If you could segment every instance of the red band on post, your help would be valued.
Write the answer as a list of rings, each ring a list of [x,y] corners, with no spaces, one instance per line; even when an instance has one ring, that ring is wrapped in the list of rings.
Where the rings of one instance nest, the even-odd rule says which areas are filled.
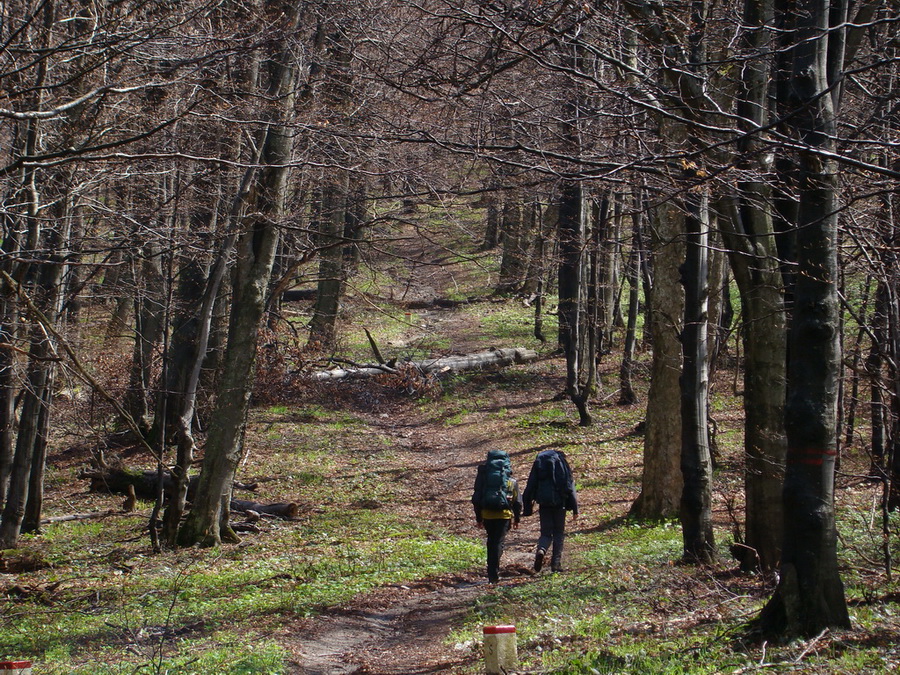
[[[515,633],[516,631],[515,626],[509,625],[499,625],[497,626],[487,626],[483,627],[483,632],[485,635],[492,634],[498,634]]]

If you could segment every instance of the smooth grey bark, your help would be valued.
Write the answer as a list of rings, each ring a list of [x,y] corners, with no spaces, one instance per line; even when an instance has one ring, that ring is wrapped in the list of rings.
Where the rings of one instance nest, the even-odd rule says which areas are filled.
[[[556,216],[559,259],[557,278],[559,303],[558,308],[559,325],[558,343],[566,358],[566,387],[565,392],[577,409],[581,426],[591,426],[592,418],[588,406],[589,391],[583,385],[583,372],[586,367],[594,367],[592,361],[585,365],[583,358],[587,339],[585,315],[585,262],[586,231],[584,195],[584,186],[578,181],[562,180],[559,187]],[[582,102],[578,84],[573,82],[571,91],[563,102],[560,132],[568,152],[577,157],[581,151],[579,119]],[[573,34],[560,42],[560,62],[567,68],[578,68],[584,47]]]
[[[638,518],[649,519],[676,517],[679,513],[683,482],[680,468],[681,428],[680,393],[681,349],[678,337],[682,328],[684,296],[679,280],[678,268],[684,258],[682,236],[684,229],[684,215],[676,206],[667,203],[655,208],[655,217],[651,225],[651,254],[653,258],[653,283],[649,314],[649,331],[652,335],[653,352],[647,406],[641,486],[641,493],[630,509],[630,514]]]
[[[488,183],[485,194],[483,195],[482,200],[485,205],[485,232],[481,249],[485,251],[492,250],[498,246],[500,242],[500,201],[498,193],[499,181],[493,176]]]
[[[518,190],[512,189],[506,192],[504,196],[500,227],[502,248],[498,283],[495,289],[496,294],[514,293],[519,290],[523,282],[527,257],[527,242],[532,233],[527,226],[527,220],[523,211],[525,207]]]
[[[3,292],[0,296],[0,509],[5,502],[15,447],[15,429],[16,425],[15,400],[18,388],[16,382],[16,364],[15,353],[12,348],[20,327],[18,320],[18,305],[15,294]],[[9,214],[3,214],[2,221],[3,228],[0,243],[0,270],[11,277],[15,274],[14,254],[18,251],[18,241],[16,219]]]
[[[534,337],[542,342],[546,342],[546,337],[543,330],[543,309],[545,290],[545,281],[549,276],[549,270],[552,266],[548,264],[548,246],[553,240],[553,233],[558,231],[558,205],[548,205],[546,209],[541,209],[540,204],[535,203],[536,218],[538,225],[534,243],[532,249],[532,259],[529,268],[533,270],[526,275],[526,284],[525,291],[534,295]]]
[[[768,203],[763,201],[743,208],[732,203],[732,217],[722,219],[724,236],[735,279],[739,290],[744,321],[742,335],[744,350],[744,446],[745,524],[744,537],[736,549],[742,569],[774,569],[780,561],[782,538],[782,513],[781,498],[787,442],[784,429],[787,344],[783,285],[771,216],[762,205]],[[748,186],[741,200],[765,200],[768,192],[763,185]]]
[[[53,340],[42,327],[37,327],[31,341],[30,366],[35,376],[25,394],[19,434],[25,436],[25,442],[33,444],[32,458],[27,499],[21,527],[22,532],[39,532],[43,505],[44,483],[55,381],[58,368]],[[65,280],[67,268],[66,260],[68,256],[67,245],[71,238],[72,210],[70,190],[66,188],[51,212],[53,225],[45,234],[48,256],[38,267],[38,308],[43,314],[43,319],[48,325],[55,326],[63,319],[62,312],[66,286]],[[25,405],[31,403],[29,414],[25,415]],[[20,441],[17,437],[17,447]]]
[[[621,207],[620,198],[606,194],[601,199],[595,221],[597,229],[596,240],[598,260],[597,275],[598,297],[598,320],[597,329],[598,337],[596,349],[598,360],[612,351],[612,342],[618,314],[617,289],[619,275],[618,266],[618,235]]]
[[[349,179],[348,199],[345,215],[344,237],[345,243],[343,255],[346,273],[350,277],[357,271],[365,242],[368,223],[368,190],[365,176],[352,174]]]
[[[23,293],[26,285],[34,297],[29,303],[34,324],[30,337],[27,377],[12,462],[9,468],[5,501],[0,519],[0,549],[16,547],[22,531],[38,532],[43,500],[43,483],[56,363],[53,338],[44,331],[45,325],[54,326],[59,318],[64,290],[65,255],[72,215],[70,177],[66,169],[43,171],[33,167],[22,170],[20,184],[24,205],[21,222],[25,232],[21,247],[34,262],[16,265],[16,288],[5,288],[6,294]],[[23,148],[26,156],[41,149],[44,130],[36,119],[25,123]],[[55,2],[46,2],[36,23],[40,25],[37,39],[46,48],[55,20]],[[48,73],[48,64],[42,61],[36,71],[31,107],[37,110],[44,95],[43,89]],[[68,112],[61,143],[68,144],[76,128],[80,111],[76,108]],[[76,87],[76,78],[70,82],[70,87]]]
[[[13,458],[15,431],[15,380],[14,375],[15,361],[11,348],[14,327],[12,323],[15,305],[11,297],[2,297],[0,301],[0,507],[4,503],[8,485]]]
[[[177,532],[185,506],[190,467],[195,453],[192,433],[194,405],[189,393],[194,375],[194,366],[204,358],[205,346],[200,336],[204,329],[202,312],[198,311],[197,299],[202,298],[206,281],[205,272],[197,259],[184,260],[178,275],[177,289],[174,295],[174,309],[171,313],[171,334],[168,339],[168,352],[162,375],[163,387],[158,398],[154,419],[154,435],[158,438],[157,447],[166,447],[173,430],[177,439],[175,463],[171,467],[172,485],[168,495],[168,505],[163,518],[161,538],[169,547],[175,543]],[[182,423],[185,412],[189,415],[186,426]]]
[[[188,320],[189,330],[184,331],[179,340],[187,343],[180,348],[173,350],[173,354],[181,353],[182,358],[176,360],[182,373],[175,383],[178,387],[177,405],[172,411],[176,441],[176,461],[170,472],[173,479],[168,504],[163,519],[163,541],[168,546],[175,546],[178,540],[180,524],[187,505],[187,496],[191,478],[190,471],[195,458],[196,443],[193,431],[203,368],[207,363],[216,327],[216,306],[221,302],[224,280],[230,267],[229,260],[238,238],[232,223],[240,217],[254,172],[248,169],[242,178],[224,229],[228,234],[224,239],[202,284],[196,316]],[[215,212],[204,212],[194,215],[211,226],[217,217]],[[195,269],[193,282],[184,292],[193,286],[200,291],[200,269]],[[159,413],[164,421],[168,415],[168,406],[161,404]]]
[[[746,322],[745,353],[746,420],[745,424],[747,519],[742,566],[770,568],[779,561],[780,539],[779,494],[785,445],[781,409],[783,395],[785,344],[783,280],[771,277],[772,268],[790,248],[790,236],[775,237],[772,202],[780,207],[778,224],[792,219],[793,200],[789,184],[775,196],[762,177],[743,179],[726,209],[727,218],[722,218],[726,244],[744,304]],[[745,29],[741,35],[744,53],[738,108],[742,129],[748,133],[740,142],[734,159],[743,170],[741,176],[761,176],[773,172],[757,134],[769,120],[771,32],[766,28],[772,21],[773,10],[769,0],[748,0],[744,9]],[[694,39],[684,47],[668,24],[644,0],[627,0],[626,9],[640,22],[645,40],[665,45],[675,63],[704,64],[693,56],[701,43]],[[664,67],[663,72],[678,103],[700,121],[708,121],[718,106],[708,98],[700,73],[690,78],[679,68]],[[695,16],[705,11],[701,3],[695,3]],[[793,181],[790,171],[782,171],[780,175]],[[658,270],[654,279],[664,280]]]
[[[749,133],[738,143],[738,165],[750,179],[737,182],[736,192],[724,201],[726,212],[720,220],[732,270],[740,294],[743,317],[744,374],[745,524],[743,539],[734,548],[743,570],[774,569],[780,561],[782,534],[781,493],[786,442],[784,430],[784,410],[787,346],[783,280],[772,208],[773,190],[761,177],[770,170],[760,137]],[[771,0],[747,0],[744,5],[745,30],[741,37],[743,50],[748,56],[740,84],[737,107],[742,128],[748,133],[769,123],[769,110],[773,7]]]
[[[830,94],[836,59],[843,60],[843,50],[833,42],[842,29],[831,30],[829,0],[799,0],[790,6],[781,4],[782,11],[792,11],[796,22],[792,33],[790,85],[785,105],[794,112],[786,123],[805,148],[797,151],[798,181],[798,219],[795,224],[797,267],[794,286],[794,304],[789,336],[789,360],[785,414],[788,445],[783,496],[785,517],[784,539],[779,585],[759,616],[762,632],[782,636],[814,636],[827,628],[850,628],[850,619],[838,566],[834,500],[834,474],[837,440],[837,399],[840,362],[837,242],[838,212],[838,180],[836,163],[825,154],[834,150],[837,100]]]
[[[526,214],[526,227],[531,234],[532,240],[528,247],[528,260],[525,270],[521,292],[526,298],[537,294],[539,284],[543,280],[545,269],[545,257],[547,248],[546,244],[551,235],[548,225],[548,219],[543,217],[543,212],[540,202],[535,200],[525,204]]]
[[[290,137],[284,128],[272,126],[266,133],[264,160],[267,164],[260,172],[257,215],[244,221],[246,229],[239,241],[228,337],[223,363],[223,372],[217,391],[216,405],[212,415],[196,494],[189,515],[178,531],[178,543],[183,546],[195,544],[212,545],[237,539],[228,522],[232,481],[243,452],[243,437],[249,405],[259,328],[266,305],[266,291],[272,268],[278,237],[277,218],[282,207],[290,150]]]
[[[681,281],[685,293],[683,329],[681,333],[682,356],[681,393],[681,468],[683,483],[679,514],[682,527],[684,559],[689,562],[710,563],[716,557],[712,520],[712,461],[710,451],[707,413],[709,385],[708,351],[709,257],[709,219],[708,196],[704,193],[688,197],[688,212],[685,218],[686,239],[684,264],[681,269]]]

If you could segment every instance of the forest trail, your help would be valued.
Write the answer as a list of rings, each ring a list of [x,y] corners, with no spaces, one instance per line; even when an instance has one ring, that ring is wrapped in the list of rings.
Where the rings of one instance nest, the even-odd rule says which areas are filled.
[[[453,673],[455,669],[480,658],[479,646],[446,644],[448,635],[461,624],[470,608],[484,594],[495,592],[498,587],[487,583],[483,567],[459,574],[381,588],[354,599],[350,604],[283,627],[279,640],[293,654],[291,674],[302,675]],[[524,487],[533,454],[530,449],[519,450],[509,424],[498,421],[497,410],[506,407],[528,407],[548,398],[547,392],[534,388],[515,401],[508,399],[483,404],[474,421],[461,425],[446,425],[409,406],[386,416],[375,411],[369,422],[394,439],[402,462],[409,472],[403,481],[411,492],[408,498],[409,517],[432,521],[435,527],[474,537],[481,533],[475,526],[470,499],[476,468],[492,446],[510,451],[515,476]],[[510,531],[503,557],[500,587],[532,581],[533,552],[538,533],[537,517],[524,518],[519,529]]]
[[[346,605],[283,627],[280,639],[293,656],[291,675],[400,675],[426,673],[452,673],[481,659],[480,645],[447,645],[447,637],[460,625],[477,599],[499,588],[487,583],[484,566],[459,574],[385,587],[358,597]],[[551,376],[526,392],[496,391],[497,400],[481,400],[478,410],[468,415],[465,425],[434,418],[417,406],[393,406],[364,415],[370,425],[393,440],[406,474],[402,480],[408,493],[404,516],[432,522],[436,529],[476,538],[483,531],[476,529],[470,499],[477,465],[483,461],[489,448],[500,448],[510,452],[515,475],[523,488],[533,457],[533,448],[522,449],[508,420],[503,421],[501,411],[527,409],[551,398],[563,382]],[[425,303],[432,306],[414,313],[416,323],[426,334],[439,335],[448,342],[448,353],[466,353],[477,347],[482,329],[478,318],[469,312],[433,306],[435,300],[460,287],[460,272],[426,237],[410,236],[397,243],[398,263],[394,270],[396,286],[403,289],[399,300],[406,303]],[[537,517],[522,519],[520,528],[509,532],[501,564],[501,586],[531,581],[534,546],[538,535]]]

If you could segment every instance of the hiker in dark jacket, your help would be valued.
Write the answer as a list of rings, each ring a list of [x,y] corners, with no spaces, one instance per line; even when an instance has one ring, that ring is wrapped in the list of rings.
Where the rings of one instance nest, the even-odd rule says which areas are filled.
[[[539,453],[532,466],[523,496],[524,505],[523,516],[532,515],[534,502],[539,503],[540,532],[534,562],[534,569],[539,572],[543,566],[546,553],[552,544],[551,570],[555,572],[562,572],[562,558],[565,534],[565,523],[566,511],[571,511],[573,520],[578,518],[578,504],[573,475],[564,453],[553,448]]]
[[[486,541],[487,553],[487,574],[490,584],[499,582],[500,559],[502,555],[505,538],[512,524],[513,529],[518,527],[522,511],[522,501],[517,481],[512,477],[508,454],[500,450],[490,450],[486,461],[478,466],[474,487],[471,500],[474,509],[476,524],[485,529],[487,537]],[[494,466],[502,466],[504,472],[502,480],[505,502],[499,509],[490,496],[492,482],[490,475]]]

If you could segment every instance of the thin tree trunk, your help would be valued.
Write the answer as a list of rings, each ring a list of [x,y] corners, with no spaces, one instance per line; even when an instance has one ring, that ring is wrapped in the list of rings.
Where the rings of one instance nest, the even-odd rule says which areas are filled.
[[[525,220],[523,216],[523,204],[518,190],[512,189],[505,192],[502,213],[501,228],[503,249],[501,257],[498,283],[495,290],[496,294],[504,294],[513,293],[520,289],[523,281],[525,254],[523,245],[530,233],[525,226]]]
[[[149,407],[148,402],[153,370],[153,358],[163,330],[164,296],[159,256],[152,246],[146,246],[138,264],[139,269],[136,275],[137,296],[134,298],[135,312],[134,344],[129,385],[124,401],[124,407],[141,426],[149,429]]]
[[[633,229],[631,250],[626,270],[626,274],[629,285],[628,315],[624,343],[622,361],[620,368],[620,390],[618,404],[623,405],[632,405],[637,402],[637,395],[634,390],[632,378],[635,365],[635,351],[637,339],[636,331],[638,314],[640,310],[640,272],[641,262],[640,231],[642,227],[643,213],[641,209],[641,200],[640,191],[636,191],[634,199],[634,212],[632,218]]]
[[[2,507],[6,496],[13,459],[16,420],[15,415],[15,357],[12,348],[14,327],[13,323],[15,302],[11,295],[0,299],[0,509]]]
[[[253,196],[237,247],[237,260],[227,346],[223,363],[223,373],[210,425],[203,462],[191,511],[179,530],[178,543],[185,546],[194,544],[211,545],[238,539],[229,524],[230,502],[233,479],[243,452],[243,439],[250,400],[251,384],[255,363],[259,329],[266,307],[266,291],[271,277],[279,236],[279,221],[284,209],[292,147],[292,134],[286,125],[293,109],[294,97],[295,64],[291,53],[286,48],[271,54],[269,63],[271,76],[269,94],[280,103],[279,120],[271,122],[265,131],[260,160],[261,164]],[[285,35],[294,34],[300,15],[299,7],[294,7],[290,15],[285,17]]]
[[[582,285],[582,267],[583,233],[581,184],[566,181],[561,188],[559,207],[559,226],[560,260],[558,277],[559,297],[559,341],[566,358],[566,392],[578,410],[581,426],[589,426],[592,421],[587,405],[587,397],[581,386],[580,380],[581,366],[579,359],[581,342],[580,307],[579,299]]]
[[[685,292],[684,327],[681,334],[683,365],[681,380],[681,469],[683,480],[680,510],[683,537],[684,559],[691,562],[710,563],[714,558],[715,549],[712,522],[712,465],[710,453],[707,415],[708,403],[708,360],[707,347],[709,286],[708,281],[709,268],[708,231],[709,225],[707,196],[690,196],[689,211],[685,219],[686,231],[686,256],[681,276]]]

